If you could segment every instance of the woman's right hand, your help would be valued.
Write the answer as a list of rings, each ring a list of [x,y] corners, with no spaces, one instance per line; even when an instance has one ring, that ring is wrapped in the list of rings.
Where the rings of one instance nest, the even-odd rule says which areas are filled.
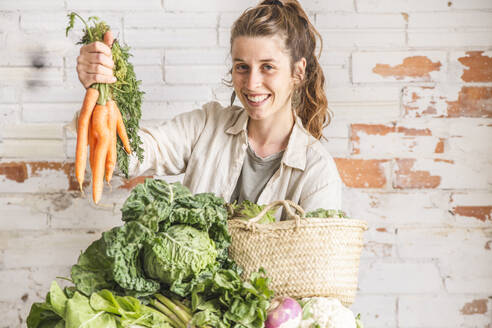
[[[80,50],[80,54],[77,58],[77,66],[76,68],[79,80],[86,89],[90,87],[94,83],[112,83],[117,82],[113,72],[114,63],[112,59],[111,46],[114,40],[111,31],[107,31],[104,37],[105,43],[98,41],[82,46]]]

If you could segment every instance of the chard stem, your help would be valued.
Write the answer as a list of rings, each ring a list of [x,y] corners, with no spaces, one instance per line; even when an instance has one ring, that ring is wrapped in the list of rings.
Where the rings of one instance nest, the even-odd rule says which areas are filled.
[[[172,325],[176,328],[186,328],[186,327],[178,318],[174,313],[161,303],[157,300],[151,298],[150,303],[150,304],[160,311],[165,315],[172,321]]]
[[[191,318],[186,311],[185,311],[178,306],[169,299],[163,295],[158,293],[158,294],[153,295],[161,302],[177,315],[180,320],[186,325],[190,320]]]

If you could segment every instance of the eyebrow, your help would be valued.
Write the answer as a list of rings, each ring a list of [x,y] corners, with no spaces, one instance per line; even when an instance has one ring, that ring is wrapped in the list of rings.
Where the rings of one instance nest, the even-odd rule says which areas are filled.
[[[269,58],[265,59],[261,59],[260,62],[276,62],[276,60],[272,58]],[[244,60],[240,58],[234,58],[233,61],[235,62],[240,61],[244,62]]]

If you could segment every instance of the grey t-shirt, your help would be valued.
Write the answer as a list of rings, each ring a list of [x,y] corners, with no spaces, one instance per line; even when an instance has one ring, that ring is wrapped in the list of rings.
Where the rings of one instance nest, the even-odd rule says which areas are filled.
[[[279,168],[284,151],[279,152],[263,158],[257,155],[248,143],[247,152],[239,178],[233,193],[232,194],[230,202],[236,201],[239,203],[244,200],[248,200],[256,203],[261,193],[272,176]]]

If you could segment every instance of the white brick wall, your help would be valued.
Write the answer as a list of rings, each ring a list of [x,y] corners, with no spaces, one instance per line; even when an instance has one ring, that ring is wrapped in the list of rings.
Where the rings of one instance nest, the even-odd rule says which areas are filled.
[[[344,183],[344,209],[354,217],[368,221],[370,228],[366,233],[360,269],[358,294],[352,310],[361,313],[366,327],[492,327],[492,172],[490,144],[492,133],[492,0],[301,0],[302,4],[323,37],[324,47],[320,62],[325,73],[327,98],[335,116],[332,124],[324,129],[326,139],[323,144],[334,157]],[[243,10],[256,4],[257,0],[188,0],[105,1],[93,0],[0,0],[0,309],[4,316],[0,328],[24,327],[26,316],[32,302],[42,299],[55,276],[67,276],[79,253],[103,231],[120,224],[120,208],[129,191],[123,187],[126,181],[115,179],[112,190],[105,186],[103,203],[95,207],[91,202],[91,191],[88,187],[84,196],[79,193],[73,175],[75,136],[62,128],[80,106],[84,93],[75,71],[82,26],[78,21],[74,33],[65,38],[66,13],[75,10],[85,17],[96,14],[109,23],[118,38],[132,47],[132,62],[145,91],[142,124],[154,124],[193,109],[213,99],[228,105],[231,89],[222,84],[230,66],[229,45],[230,27]]]

